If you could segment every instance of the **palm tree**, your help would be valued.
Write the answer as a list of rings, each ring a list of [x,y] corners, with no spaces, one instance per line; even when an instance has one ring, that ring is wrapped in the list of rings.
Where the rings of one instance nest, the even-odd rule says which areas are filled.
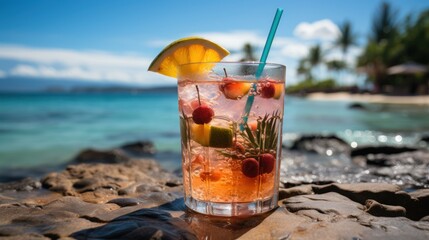
[[[253,52],[254,53],[253,47],[250,43],[246,43],[243,47],[244,59],[243,57],[240,61],[244,62],[245,61],[256,61],[256,57],[255,59]]]
[[[338,78],[341,78],[340,73],[347,68],[346,56],[348,51],[350,47],[356,45],[357,36],[353,31],[351,23],[348,21],[346,21],[341,24],[339,28],[341,33],[335,41],[335,43],[336,47],[340,48],[342,53],[342,61],[334,60],[331,61],[326,63],[329,70],[330,70],[334,71],[338,73]]]
[[[310,65],[311,69],[313,69],[318,66],[323,62],[322,51],[320,44],[317,44],[309,49],[308,57],[307,57],[309,65]]]
[[[311,81],[312,79],[311,69],[308,65],[308,62],[306,58],[304,58],[300,60],[299,63],[297,70],[297,74],[300,75],[304,75],[305,79],[306,80]]]
[[[391,39],[398,33],[397,24],[397,18],[398,14],[397,11],[392,9],[390,5],[386,2],[383,2],[378,11],[375,15],[373,19],[372,28],[372,33],[370,37],[371,41],[373,41],[379,44],[384,41]]]
[[[363,52],[358,58],[358,66],[366,68],[369,79],[374,82],[375,92],[379,92],[387,77],[386,70],[396,56],[394,49],[397,44],[398,39],[397,37],[399,32],[396,18],[397,16],[397,12],[391,8],[388,3],[382,3],[378,11],[374,16],[372,26],[372,32],[370,35],[369,40]]]
[[[328,69],[328,70],[333,71],[338,73],[337,78],[338,76],[337,83],[339,78],[340,79],[341,75],[340,77],[341,70],[342,71],[347,68],[347,63],[345,61],[337,60],[332,60],[327,62],[326,61],[326,65]]]
[[[311,81],[315,80],[313,78],[312,70],[323,62],[322,55],[322,50],[320,45],[319,44],[310,48],[307,56],[303,58],[299,61],[299,64],[297,70],[298,75],[304,75],[306,79],[305,80]]]
[[[337,47],[341,48],[341,49],[343,56],[343,61],[345,61],[346,55],[348,51],[351,46],[356,45],[356,35],[352,30],[352,26],[350,22],[349,21],[345,21],[344,23],[340,25],[340,29],[341,35],[336,39],[335,44]]]
[[[429,40],[429,8],[421,13],[415,20],[406,19],[406,25],[403,40],[404,51],[402,55],[402,62],[411,61],[423,64],[427,64],[429,68],[429,48],[427,47]]]

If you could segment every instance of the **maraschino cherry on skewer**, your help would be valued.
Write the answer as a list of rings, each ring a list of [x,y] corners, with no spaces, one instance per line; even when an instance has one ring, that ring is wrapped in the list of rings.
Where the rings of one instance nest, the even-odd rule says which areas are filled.
[[[204,105],[201,104],[199,89],[197,85],[196,84],[196,88],[198,97],[199,108],[198,106],[192,113],[192,118],[195,124],[205,124],[209,123],[213,119],[214,113],[213,109],[208,106]]]

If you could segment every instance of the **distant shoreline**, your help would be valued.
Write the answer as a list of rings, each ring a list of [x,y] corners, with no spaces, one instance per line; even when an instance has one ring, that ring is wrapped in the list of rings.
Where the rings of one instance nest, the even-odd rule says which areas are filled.
[[[429,105],[429,95],[419,96],[392,96],[377,94],[354,94],[346,92],[328,93],[316,92],[318,93],[313,93],[306,95],[307,100],[308,99],[322,101],[348,101],[366,103],[375,103],[392,104],[415,105]]]

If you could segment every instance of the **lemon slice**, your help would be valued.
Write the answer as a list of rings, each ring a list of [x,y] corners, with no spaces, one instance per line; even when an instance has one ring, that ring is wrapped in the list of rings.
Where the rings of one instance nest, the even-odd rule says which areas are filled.
[[[149,67],[148,70],[172,77],[177,77],[178,73],[178,66],[184,64],[198,62],[218,62],[230,53],[227,50],[213,42],[199,37],[187,37],[175,41],[164,48],[152,62]],[[196,72],[202,72],[206,70],[202,68],[193,68],[189,71]]]

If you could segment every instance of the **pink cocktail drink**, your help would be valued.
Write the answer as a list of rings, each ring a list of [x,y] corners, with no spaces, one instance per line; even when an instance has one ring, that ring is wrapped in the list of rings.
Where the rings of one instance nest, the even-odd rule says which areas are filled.
[[[285,81],[285,67],[277,64],[265,64],[264,69],[259,79],[254,79],[259,63],[235,63],[221,62],[219,63],[193,63],[180,66],[178,70],[178,89],[182,152],[182,162],[185,198],[185,204],[193,210],[205,214],[223,216],[242,216],[258,214],[268,211],[277,206],[278,185],[281,154],[281,144]],[[253,98],[253,103],[249,112],[245,112],[245,105],[249,102],[248,98]]]

